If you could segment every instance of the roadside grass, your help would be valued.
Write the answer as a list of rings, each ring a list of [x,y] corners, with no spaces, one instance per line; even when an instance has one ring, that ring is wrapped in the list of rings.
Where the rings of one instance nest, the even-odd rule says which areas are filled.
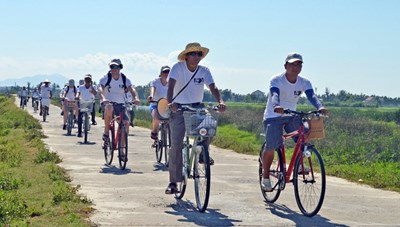
[[[78,192],[79,186],[74,187],[69,184],[70,180],[64,170],[56,164],[62,161],[57,154],[48,151],[41,140],[43,136],[39,122],[27,113],[19,109],[14,103],[14,98],[6,98],[0,95],[0,215],[0,226],[89,226],[94,225],[87,221],[88,215],[92,212],[91,203],[88,199],[79,195]]]

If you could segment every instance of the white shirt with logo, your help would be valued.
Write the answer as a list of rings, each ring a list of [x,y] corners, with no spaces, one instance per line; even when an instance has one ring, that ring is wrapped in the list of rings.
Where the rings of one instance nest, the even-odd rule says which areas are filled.
[[[167,85],[163,85],[161,81],[161,78],[157,78],[150,82],[150,87],[154,87],[155,91],[154,92],[153,101],[158,101],[159,99],[167,96],[168,85],[168,81],[166,84]]]
[[[117,81],[112,76],[109,86],[103,88],[104,93],[103,93],[107,100],[113,102],[121,104],[125,103],[125,92],[122,76],[121,73]],[[108,79],[108,75],[106,75],[101,78],[99,82],[99,86],[101,85],[105,86],[105,83],[106,85]],[[127,89],[131,85],[131,81],[127,78],[126,79],[126,85]]]
[[[80,85],[82,86],[79,86],[78,90],[80,94],[79,99],[80,97],[80,100],[88,101],[92,101],[96,98],[95,97],[92,93],[92,92],[97,90],[95,85],[89,86],[88,88],[84,85]]]
[[[43,98],[50,98],[50,93],[52,92],[52,88],[50,86],[46,87],[45,84],[43,84],[40,89],[40,97]]]
[[[303,92],[307,90],[312,88],[310,81],[302,77],[298,76],[295,83],[290,83],[287,79],[284,73],[278,75],[273,77],[271,80],[269,90],[271,87],[275,87],[279,89],[279,101],[280,101],[279,105],[285,109],[296,110],[297,103],[300,96]],[[272,103],[271,96],[269,94],[266,108],[264,114],[264,120],[268,118],[280,117],[281,115],[274,112],[274,107]]]
[[[194,78],[190,82],[186,88],[178,95],[174,101],[176,103],[186,104],[193,103],[202,102],[204,94],[204,85],[208,86],[214,83],[214,81],[210,71],[207,67],[199,65],[197,72]],[[171,68],[168,79],[169,78],[176,80],[173,97],[175,97],[182,88],[186,85],[193,75],[195,73],[190,71],[187,67],[185,60],[184,62],[178,62]]]

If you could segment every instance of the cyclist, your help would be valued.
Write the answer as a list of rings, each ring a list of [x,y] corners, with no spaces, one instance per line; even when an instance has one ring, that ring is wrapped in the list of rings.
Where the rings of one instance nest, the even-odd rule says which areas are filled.
[[[92,81],[92,77],[90,74],[86,74],[84,78],[84,84],[79,86],[78,91],[76,97],[77,99],[87,101],[93,102],[97,93],[97,90],[95,85],[93,85]],[[78,120],[78,132],[77,137],[82,137],[82,115],[79,111]],[[94,111],[92,108],[92,112]]]
[[[282,142],[283,126],[286,132],[291,132],[296,130],[300,127],[301,121],[300,117],[282,116],[284,109],[296,110],[296,106],[299,98],[304,91],[308,99],[315,108],[322,111],[323,114],[328,114],[327,110],[321,103],[314,91],[310,81],[299,75],[301,71],[303,63],[303,59],[301,55],[297,53],[290,53],[287,57],[284,66],[286,71],[273,77],[270,82],[268,99],[265,110],[263,119],[265,128],[266,142],[262,160],[264,169],[263,173],[262,188],[266,191],[271,191],[272,189],[271,183],[269,177],[269,169],[272,163],[274,156],[274,150],[279,148],[283,141]]]
[[[128,111],[129,121],[129,125],[132,127],[134,127],[134,121],[135,113],[134,108],[130,109],[129,107]],[[126,103],[130,103],[129,105],[134,103],[134,98],[130,92],[126,92],[128,93],[125,93],[126,101]],[[130,85],[134,88],[132,89],[135,89],[135,86],[134,85]]]
[[[22,108],[23,105],[26,105],[27,101],[28,93],[28,91],[25,86],[23,86],[21,91],[18,94],[18,95],[20,99],[20,107]]]
[[[68,81],[68,85],[65,89],[62,95],[61,99],[63,103],[63,130],[66,130],[66,123],[68,115],[68,101],[75,101],[77,92],[77,88],[75,86],[75,82],[72,78]],[[74,105],[73,110],[73,114],[74,112],[75,119],[78,119],[78,109],[77,105]]]
[[[154,101],[158,101],[161,98],[166,97],[167,93],[168,85],[168,76],[170,71],[170,67],[168,66],[162,66],[161,68],[159,77],[150,82],[150,94],[148,98],[148,102]],[[157,137],[159,129],[159,125],[160,121],[156,110],[157,106],[157,103],[150,103],[150,112],[152,116],[153,120],[152,124],[153,126],[150,137],[154,140],[157,140]]]
[[[40,95],[37,88],[36,89],[36,86],[31,94],[32,107],[34,106],[34,102],[39,100]]]
[[[120,71],[123,67],[120,59],[114,59],[108,64],[110,68],[109,72],[100,79],[98,89],[99,96],[104,107],[104,122],[105,124],[103,136],[103,140],[106,144],[109,140],[109,124],[112,119],[114,113],[118,116],[122,110],[123,114],[124,121],[126,125],[127,133],[129,133],[129,124],[128,117],[123,105],[125,104],[125,93],[129,92],[135,97],[134,99],[135,105],[140,103],[139,97],[136,91],[132,85],[130,80]]]
[[[169,76],[167,95],[168,105],[172,112],[170,118],[171,140],[171,148],[169,154],[170,159],[169,166],[169,178],[170,182],[165,192],[167,194],[173,194],[178,191],[176,182],[180,182],[183,178],[182,173],[182,168],[183,162],[182,157],[183,141],[185,133],[185,128],[183,115],[183,111],[177,111],[180,104],[188,104],[194,107],[201,106],[204,94],[204,85],[208,86],[212,94],[219,103],[218,108],[221,112],[225,111],[225,105],[216,86],[210,71],[207,67],[199,65],[199,62],[208,54],[209,49],[201,46],[199,43],[189,43],[183,51],[178,56],[179,62],[174,65],[171,69]],[[213,164],[214,161],[210,158],[210,164]]]
[[[40,106],[40,117],[42,114],[42,108],[43,106],[47,106],[48,108],[47,114],[49,115],[49,113],[50,101],[52,97],[52,88],[50,87],[50,83],[51,83],[47,78],[45,81],[40,83],[39,85],[40,99],[41,99]]]

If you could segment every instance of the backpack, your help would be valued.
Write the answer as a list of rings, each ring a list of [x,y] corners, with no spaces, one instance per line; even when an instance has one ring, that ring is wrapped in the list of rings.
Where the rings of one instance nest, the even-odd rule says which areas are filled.
[[[109,71],[107,75],[108,77],[106,84],[103,86],[105,87],[109,86],[112,78],[112,76],[110,72]],[[121,74],[123,83],[123,87],[125,91],[127,89],[126,84],[126,76],[122,73]]]
[[[68,94],[69,90],[69,86],[68,86],[65,94]],[[74,92],[76,95],[76,87],[74,85]]]

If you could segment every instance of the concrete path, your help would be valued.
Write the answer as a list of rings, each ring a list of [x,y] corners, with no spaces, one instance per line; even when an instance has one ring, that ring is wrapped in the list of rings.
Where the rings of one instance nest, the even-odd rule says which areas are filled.
[[[62,120],[59,107],[51,106],[48,121],[42,123],[44,133],[49,137],[43,140],[51,151],[57,152],[63,160],[60,165],[67,170],[73,180],[72,184],[82,186],[79,192],[93,200],[95,211],[90,220],[101,226],[186,226],[190,225],[209,226],[337,226],[400,226],[400,194],[392,192],[374,189],[370,187],[356,184],[338,178],[328,177],[326,197],[322,208],[318,214],[312,218],[305,217],[300,212],[295,201],[293,186],[288,184],[275,204],[266,204],[260,192],[258,181],[258,166],[257,157],[248,155],[238,154],[233,151],[211,147],[211,155],[216,163],[212,168],[212,175],[211,196],[208,209],[205,213],[200,213],[195,210],[195,202],[193,182],[189,182],[187,193],[181,201],[177,200],[173,196],[163,194],[168,182],[168,172],[166,166],[155,163],[155,154],[151,147],[150,130],[138,127],[132,128],[129,135],[129,160],[126,171],[119,170],[116,158],[111,166],[106,166],[101,148],[101,135],[103,128],[103,124],[100,118],[97,119],[98,125],[92,127],[89,136],[90,144],[82,144],[83,138],[76,138],[76,129],[73,130],[73,136],[66,136],[62,128]],[[27,111],[40,120],[39,114],[34,114],[30,105]]]

